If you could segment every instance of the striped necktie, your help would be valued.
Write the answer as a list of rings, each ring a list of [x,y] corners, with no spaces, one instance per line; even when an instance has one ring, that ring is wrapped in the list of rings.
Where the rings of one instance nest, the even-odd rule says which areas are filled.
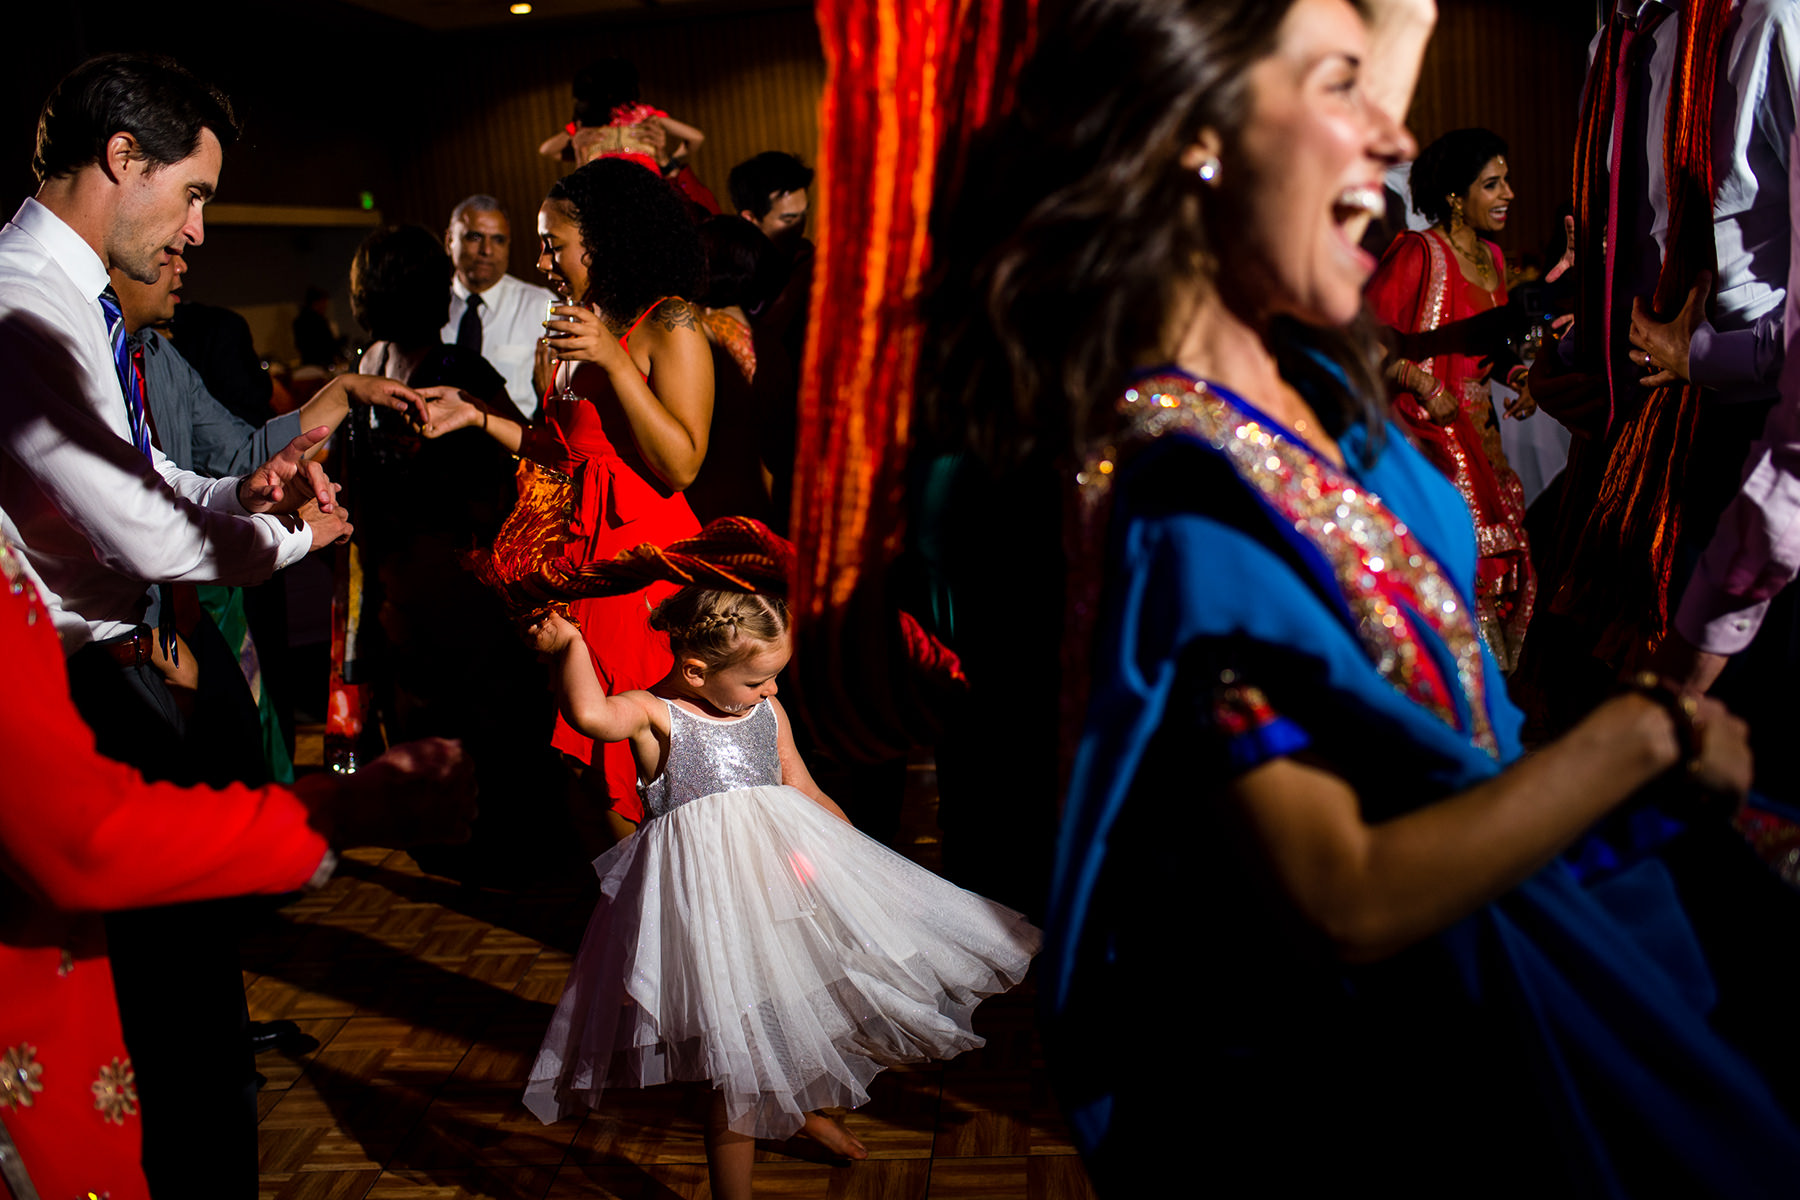
[[[129,426],[133,443],[146,459],[154,463],[150,425],[146,413],[142,378],[135,369],[118,298],[112,287],[108,286],[98,297],[105,315],[112,356],[126,405]]]
[[[153,466],[155,461],[150,421],[146,412],[143,379],[133,359],[118,298],[110,284],[98,297],[105,317],[113,361],[125,402],[132,442]],[[158,638],[172,664],[177,664],[175,599],[172,585],[165,582],[156,584],[159,609]]]

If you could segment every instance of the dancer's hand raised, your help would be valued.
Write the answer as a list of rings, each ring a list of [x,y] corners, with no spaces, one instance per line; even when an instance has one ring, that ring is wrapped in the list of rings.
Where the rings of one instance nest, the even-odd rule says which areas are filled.
[[[527,641],[542,655],[554,655],[581,639],[580,631],[569,621],[556,612],[550,612],[543,618],[527,627],[525,633]]]
[[[334,508],[336,492],[321,464],[311,459],[311,452],[332,432],[328,426],[320,426],[303,432],[267,462],[239,480],[238,499],[245,510],[252,513],[295,513],[310,501],[316,501],[319,509],[329,514]]]

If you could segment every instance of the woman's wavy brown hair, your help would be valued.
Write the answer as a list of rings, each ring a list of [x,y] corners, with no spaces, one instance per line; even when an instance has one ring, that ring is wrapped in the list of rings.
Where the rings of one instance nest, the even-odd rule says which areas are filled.
[[[1177,285],[1193,270],[1211,271],[1218,239],[1231,235],[1207,211],[1209,190],[1178,162],[1182,151],[1205,127],[1219,130],[1229,145],[1248,117],[1248,71],[1271,51],[1292,0],[1073,0],[1057,20],[1048,17],[1009,116],[977,136],[953,196],[941,194],[933,216],[937,266],[924,308],[927,327],[920,393],[924,428],[946,449],[967,448],[997,466],[1043,456],[1058,457],[1106,431],[1111,409],[1138,364],[1167,355]],[[1281,319],[1272,330],[1272,346],[1289,381],[1308,389],[1333,433],[1359,417],[1378,431],[1386,413],[1372,326],[1365,317],[1348,329],[1320,329]]]

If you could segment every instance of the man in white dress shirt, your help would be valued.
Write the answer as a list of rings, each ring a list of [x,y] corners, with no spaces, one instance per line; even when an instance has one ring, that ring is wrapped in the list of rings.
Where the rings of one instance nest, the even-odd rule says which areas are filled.
[[[158,451],[109,270],[153,283],[177,253],[204,237],[202,210],[217,185],[223,152],[237,132],[227,100],[169,60],[137,55],[107,55],[82,64],[60,82],[42,108],[33,167],[40,186],[0,234],[0,532],[15,545],[69,654],[71,692],[105,754],[166,778],[209,767],[203,735],[190,742],[205,693],[189,692],[181,675],[193,656],[171,656],[145,622],[153,584],[257,582],[350,531],[324,470],[304,456],[327,432],[312,429],[244,478],[211,479],[176,467]],[[229,939],[202,924],[109,931],[121,1011],[146,1117],[144,1162],[156,1195],[245,1195],[255,1188],[255,1112],[241,983]],[[420,398],[389,381],[356,378],[373,401],[401,407]],[[149,920],[174,908],[130,914]]]
[[[449,318],[442,332],[443,342],[461,345],[482,355],[506,380],[507,395],[525,416],[534,420],[542,397],[533,375],[542,357],[546,372],[548,361],[540,352],[549,305],[562,303],[551,290],[525,282],[507,273],[511,240],[510,221],[496,198],[479,193],[463,200],[452,212],[445,241],[455,269]]]

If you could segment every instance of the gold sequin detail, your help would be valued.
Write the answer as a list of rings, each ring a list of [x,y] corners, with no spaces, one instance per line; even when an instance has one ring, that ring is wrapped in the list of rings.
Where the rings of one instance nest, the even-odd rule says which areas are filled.
[[[1186,432],[1207,441],[1302,535],[1324,554],[1356,622],[1356,632],[1377,672],[1454,729],[1462,727],[1453,703],[1421,672],[1421,649],[1408,612],[1381,593],[1376,576],[1387,571],[1419,599],[1417,618],[1433,630],[1447,646],[1471,715],[1470,742],[1492,756],[1499,753],[1485,701],[1486,677],[1474,615],[1434,560],[1378,497],[1353,483],[1279,428],[1265,428],[1211,388],[1182,376],[1152,377],[1127,390],[1119,403],[1120,429],[1113,442],[1095,449],[1076,476],[1085,509],[1096,510],[1107,500],[1120,457],[1170,432]]]
[[[33,1106],[35,1095],[43,1090],[41,1079],[43,1068],[36,1060],[36,1049],[28,1044],[20,1044],[7,1050],[4,1056],[0,1056],[0,1109],[27,1108]]]
[[[90,1085],[95,1098],[95,1106],[106,1121],[123,1125],[125,1117],[138,1115],[138,1098],[135,1089],[135,1073],[129,1061],[115,1057],[110,1064],[101,1068],[99,1078]]]

